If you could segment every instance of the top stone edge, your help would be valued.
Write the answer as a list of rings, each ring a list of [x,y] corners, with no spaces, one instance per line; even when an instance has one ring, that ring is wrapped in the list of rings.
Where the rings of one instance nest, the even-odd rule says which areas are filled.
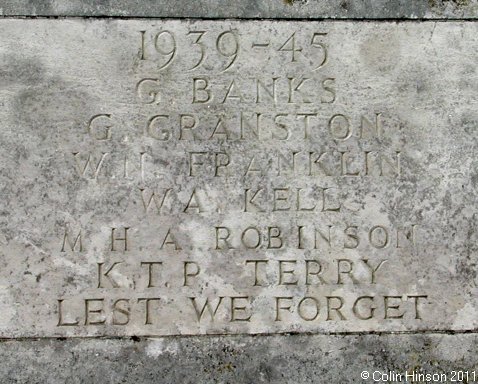
[[[327,0],[226,0],[178,0],[174,1],[158,0],[0,0],[0,17],[101,17],[196,18],[212,19],[217,18],[253,19],[257,18],[276,19],[395,19],[400,20],[443,19],[447,20],[478,19],[478,0]]]

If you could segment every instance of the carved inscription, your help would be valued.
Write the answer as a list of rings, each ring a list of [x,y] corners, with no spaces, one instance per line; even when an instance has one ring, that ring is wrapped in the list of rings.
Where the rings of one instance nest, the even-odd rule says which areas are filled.
[[[90,297],[58,298],[58,326],[124,326],[132,322],[146,326],[161,322],[167,309],[168,291],[177,290],[179,305],[192,322],[250,322],[259,310],[253,303],[260,287],[350,287],[361,287],[356,293],[344,295],[318,289],[313,293],[282,289],[265,297],[270,323],[324,322],[423,319],[429,295],[406,292],[374,292],[374,285],[388,285],[389,279],[382,274],[394,261],[387,249],[405,247],[413,251],[418,224],[412,223],[406,228],[391,228],[371,222],[361,228],[351,223],[348,189],[336,183],[339,178],[355,178],[360,185],[368,178],[400,178],[402,171],[402,148],[383,145],[383,139],[394,133],[384,127],[388,116],[381,111],[372,110],[362,114],[322,108],[324,104],[334,105],[340,96],[336,83],[339,73],[323,72],[335,50],[328,48],[327,31],[321,30],[299,36],[293,31],[283,42],[270,35],[261,43],[252,42],[251,49],[272,50],[285,63],[305,62],[300,71],[260,72],[243,75],[235,65],[252,53],[243,49],[247,36],[237,30],[212,31],[191,29],[182,36],[170,30],[139,30],[139,48],[137,73],[141,78],[134,86],[138,103],[154,107],[142,122],[144,137],[154,143],[182,143],[183,153],[176,170],[194,187],[186,189],[157,179],[155,171],[166,173],[172,170],[166,159],[159,161],[154,150],[141,152],[129,157],[106,152],[84,154],[73,152],[79,177],[91,179],[131,177],[141,182],[132,197],[146,221],[150,216],[197,215],[236,212],[236,222],[225,225],[217,216],[208,228],[204,228],[206,251],[228,263],[233,263],[236,273],[229,269],[220,278],[230,284],[228,273],[244,275],[244,282],[234,295],[226,295],[218,286],[213,295],[200,295],[210,283],[203,261],[183,259],[195,256],[195,248],[182,228],[157,227],[158,254],[148,258],[141,256],[141,234],[138,229],[132,239],[133,227],[111,228],[110,254],[97,263],[97,294]],[[115,117],[114,110],[88,117],[87,132],[92,141],[114,141]],[[172,110],[167,100],[164,78],[169,68],[184,68],[186,75],[180,84],[185,88],[180,109]],[[275,212],[290,215],[323,215],[319,225],[289,222],[286,215],[281,223],[257,224],[246,214],[259,213],[267,222]],[[73,241],[66,232],[60,249],[82,250],[81,233]],[[225,195],[221,187],[230,178],[238,179],[237,193]],[[341,252],[356,249],[374,249],[378,255],[371,258]],[[263,154],[251,148],[266,142],[277,142],[274,151]],[[236,142],[240,146],[209,150],[208,142],[219,143]],[[132,264],[118,253],[135,252],[137,262]],[[153,63],[155,72],[142,73],[141,62]],[[211,178],[219,178],[218,188],[206,185]],[[126,169],[134,160],[135,172]],[[110,172],[101,169],[108,160]],[[336,254],[323,254],[323,250],[335,250]],[[68,308],[75,301],[79,310]],[[237,255],[230,253],[236,250],[245,251]],[[298,143],[292,147],[281,142]],[[227,200],[218,205],[217,199]]]

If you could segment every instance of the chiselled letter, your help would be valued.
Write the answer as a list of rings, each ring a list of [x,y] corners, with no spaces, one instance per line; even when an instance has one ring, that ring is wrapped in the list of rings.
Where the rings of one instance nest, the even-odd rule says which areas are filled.
[[[59,299],[58,302],[58,321],[57,326],[75,326],[79,324],[79,320],[71,321],[65,321],[63,313],[63,299]]]
[[[91,170],[90,174],[90,178],[97,179],[101,170],[103,163],[105,159],[109,153],[103,152],[99,161],[97,161],[96,165],[93,165],[94,161],[89,153],[86,162],[84,162],[84,165],[81,164],[80,153],[76,152],[73,152],[73,155],[77,164],[77,169],[80,176],[87,178],[88,170]]]
[[[205,78],[194,78],[193,81],[193,104],[198,103],[204,104],[211,100],[212,96],[209,88],[209,83],[207,79]]]
[[[156,286],[154,277],[155,275],[154,270],[158,268],[154,268],[156,265],[159,269],[163,264],[162,262],[141,262],[141,266],[147,266],[148,268],[148,283],[147,287],[149,288],[154,287],[158,287]]]
[[[129,227],[124,227],[124,233],[123,237],[119,237],[116,233],[117,228],[112,228],[111,237],[111,251],[116,251],[117,249],[115,248],[116,242],[122,242],[124,251],[128,251],[128,233]]]
[[[109,268],[105,267],[104,266],[105,263],[101,262],[103,263],[97,263],[98,269],[98,279],[97,277],[98,283],[97,288],[105,288],[103,284],[104,278],[107,278],[110,283],[111,287],[115,288],[119,288],[120,286],[116,280],[111,276],[108,275],[119,265],[123,263],[121,262],[114,262]],[[106,272],[104,272],[104,269],[106,269]]]
[[[78,234],[73,242],[67,229],[65,229],[64,237],[62,246],[61,251],[61,252],[65,252],[65,247],[67,243],[68,245],[72,252],[73,251],[83,252],[82,236],[81,229],[78,233]]]
[[[144,188],[140,188],[143,206],[146,213],[148,211],[153,202],[156,207],[157,213],[160,214],[163,207],[165,201],[172,189],[167,189],[161,194],[155,191],[150,191]]]
[[[131,309],[129,303],[129,299],[118,299],[113,303],[113,307],[112,312],[113,312],[112,319],[112,324],[115,325],[126,325],[129,323],[130,319],[130,313]],[[118,319],[122,317],[123,319],[121,320]]]
[[[106,320],[104,309],[104,299],[84,299],[85,307],[85,320],[84,325],[100,325],[105,324]]]
[[[149,325],[153,324],[151,312],[151,303],[155,303],[154,302],[158,303],[161,299],[159,298],[138,298],[138,303],[145,301],[145,320],[144,325]]]
[[[89,121],[88,124],[88,132],[95,140],[102,141],[111,139],[111,129],[113,126],[111,122],[110,123],[111,118],[111,114],[101,114],[93,116]]]
[[[204,300],[204,304],[202,305],[198,304],[196,297],[190,297],[192,304],[196,314],[198,322],[200,322],[206,310],[209,314],[212,321],[214,321],[219,308],[224,298],[225,297],[219,297],[216,300],[216,304],[212,304],[212,300],[208,298]]]
[[[187,261],[183,263],[183,275],[184,277],[183,282],[183,286],[190,286],[191,284],[190,280],[195,277],[199,275],[200,271],[200,267],[199,267],[198,263],[191,261]]]

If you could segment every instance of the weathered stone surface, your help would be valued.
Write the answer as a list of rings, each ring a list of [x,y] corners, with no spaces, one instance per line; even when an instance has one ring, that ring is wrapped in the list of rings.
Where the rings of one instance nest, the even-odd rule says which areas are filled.
[[[50,0],[46,1],[28,0],[5,0],[0,3],[0,14],[7,16],[101,16],[124,17],[175,17],[198,18],[294,18],[383,19],[391,18],[404,19],[446,19],[478,18],[478,0],[416,0],[412,1],[398,0],[332,0],[328,1],[310,0],[205,0],[187,1],[189,0],[172,1],[158,0],[154,1],[120,0],[111,1],[107,0],[98,1],[86,0]]]
[[[414,335],[310,336],[292,336],[282,335],[262,337],[239,336],[233,337],[198,337],[131,340],[58,340],[8,341],[0,344],[0,356],[2,363],[2,382],[6,384],[17,383],[44,383],[59,384],[102,383],[229,383],[239,384],[262,383],[342,383],[413,382],[403,380],[396,380],[398,374],[424,374],[446,375],[447,380],[428,381],[424,380],[414,382],[473,383],[476,372],[477,339],[475,335]],[[361,380],[361,374],[365,371],[372,376],[367,380]],[[468,375],[468,381],[458,379],[459,374]],[[395,379],[387,381],[383,374]]]
[[[225,21],[2,20],[0,53],[1,233],[1,337],[152,335],[299,332],[380,332],[476,329],[478,304],[476,299],[477,115],[477,25],[470,23],[239,22]]]

